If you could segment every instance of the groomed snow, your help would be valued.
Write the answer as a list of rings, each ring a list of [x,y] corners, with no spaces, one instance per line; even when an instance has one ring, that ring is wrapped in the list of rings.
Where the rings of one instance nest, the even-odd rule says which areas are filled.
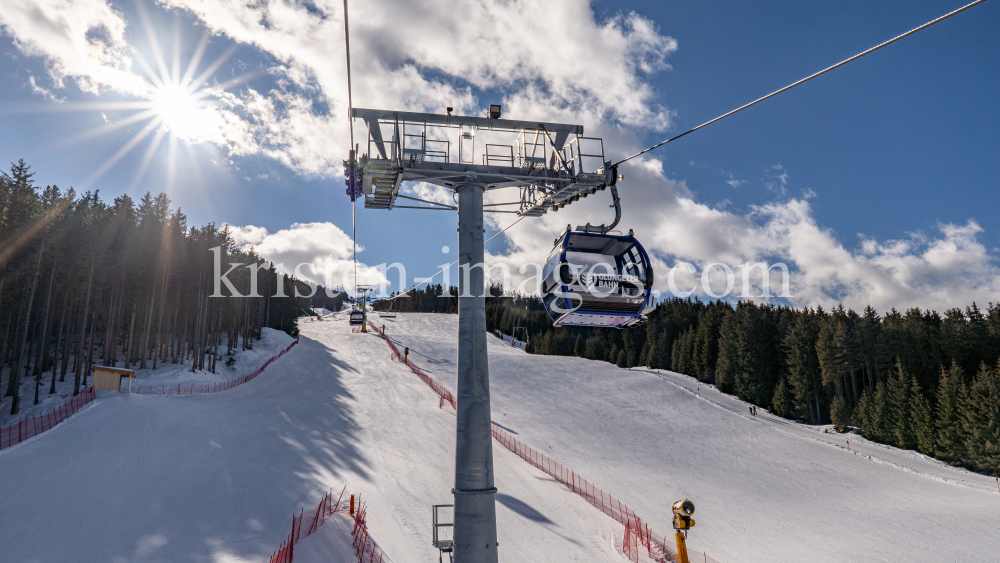
[[[852,435],[849,453],[844,435],[827,434],[765,414],[771,421],[753,420],[744,404],[682,375],[620,369],[608,363],[576,358],[530,355],[495,338],[489,338],[492,417],[527,444],[572,469],[627,504],[660,534],[670,533],[670,503],[686,497],[696,502],[696,525],[687,544],[724,563],[784,562],[933,561],[1000,561],[1000,497],[994,480],[946,465],[920,455],[870,443]],[[386,322],[388,334],[399,347],[410,347],[410,358],[454,392],[457,315],[400,314],[394,322]]]
[[[374,334],[353,334],[342,317],[303,324],[300,344],[253,381],[221,394],[169,396],[103,394],[95,403],[56,428],[0,454],[0,558],[5,562],[92,561],[263,562],[289,534],[292,513],[316,505],[323,491],[346,486],[367,504],[371,534],[395,563],[438,561],[430,542],[431,504],[451,503],[455,416],[451,408],[439,409],[437,397],[405,367],[389,360],[388,346]],[[687,497],[698,503],[689,545],[724,563],[827,561],[996,561],[1000,497],[958,470],[937,466],[952,482],[907,469],[907,453],[887,463],[745,416],[703,387],[698,396],[667,376],[580,359],[529,355],[489,337],[494,419],[529,445],[569,467],[627,504],[661,534],[669,531],[669,503]],[[500,560],[508,563],[576,561],[621,563],[621,526],[510,453],[494,445]],[[399,346],[409,346],[411,359],[446,386],[454,390],[457,316],[400,313],[395,320],[373,318]],[[322,538],[338,531],[326,526],[297,546],[296,562],[339,561]],[[801,429],[832,440],[844,438]]]
[[[346,320],[304,323],[300,344],[251,382],[224,393],[176,396],[102,394],[92,405],[49,432],[0,453],[0,495],[0,543],[4,562],[105,562],[109,561],[218,562],[265,561],[288,535],[293,511],[316,505],[323,491],[345,485],[367,503],[371,533],[394,562],[405,563],[438,559],[430,543],[430,504],[449,502],[453,478],[454,411],[438,408],[437,397],[403,365],[390,361],[387,345],[374,334],[352,334]],[[614,547],[621,542],[621,527],[508,452],[497,451],[500,539],[503,561],[589,561],[622,563]]]

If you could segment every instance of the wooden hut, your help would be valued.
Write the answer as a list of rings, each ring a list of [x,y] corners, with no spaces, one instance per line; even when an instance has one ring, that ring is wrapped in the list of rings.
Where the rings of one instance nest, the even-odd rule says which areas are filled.
[[[121,391],[121,382],[123,378],[129,378],[128,385],[126,391],[130,391],[131,385],[131,380],[135,375],[133,370],[94,365],[92,366],[93,376],[93,390],[97,392],[109,390]]]

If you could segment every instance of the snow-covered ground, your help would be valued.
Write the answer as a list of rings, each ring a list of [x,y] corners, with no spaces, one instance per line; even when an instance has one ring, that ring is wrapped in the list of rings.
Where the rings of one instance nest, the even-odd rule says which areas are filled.
[[[261,340],[252,340],[252,349],[240,350],[237,344],[233,366],[225,366],[228,357],[225,353],[226,345],[225,336],[220,347],[220,357],[217,361],[216,373],[206,370],[191,371],[191,357],[175,364],[168,362],[158,364],[156,369],[135,369],[136,377],[132,383],[134,388],[139,385],[156,387],[195,383],[216,383],[230,380],[251,372],[268,359],[289,345],[294,339],[284,332],[264,327],[262,331]],[[71,397],[73,388],[72,357],[65,382],[56,381],[56,393],[49,395],[52,371],[43,372],[38,405],[34,405],[34,394],[35,378],[29,378],[21,381],[21,393],[20,412],[16,415],[10,415],[12,397],[4,397],[0,401],[0,426],[7,426],[20,420],[46,411]],[[2,388],[5,392],[9,375],[9,369],[4,371]],[[124,367],[124,356],[119,355],[118,367]],[[92,380],[92,374],[87,374],[88,386]]]
[[[498,337],[507,344],[521,349],[525,349],[527,343],[508,334],[500,332]]]
[[[185,396],[105,395],[58,427],[0,454],[0,561],[162,561],[261,562],[288,536],[292,512],[315,505],[325,490],[345,486],[367,503],[371,534],[395,563],[438,561],[430,542],[431,505],[452,502],[455,415],[407,368],[390,360],[387,346],[376,334],[352,334],[344,315],[303,324],[300,344],[253,381],[223,393]],[[744,416],[741,405],[709,388],[689,390],[690,378],[628,369],[582,359],[528,355],[500,339],[488,338],[494,420],[529,445],[573,469],[630,506],[659,533],[669,532],[669,504],[688,497],[698,505],[689,545],[722,562],[997,561],[1000,497],[964,472],[943,465],[933,469],[951,480],[914,468],[926,459],[867,444],[883,457],[849,451],[834,442],[845,437]],[[509,452],[494,445],[500,560],[507,563],[576,561],[620,563],[621,526]],[[457,315],[399,314],[395,320],[381,319],[391,340],[410,348],[410,358],[448,388],[454,389]],[[296,562],[341,561],[323,534],[343,538],[332,521],[296,546]]]
[[[354,523],[353,518],[342,513],[336,513],[327,520],[312,534],[299,540],[294,549],[293,563],[354,563],[357,559],[351,536]]]
[[[387,345],[374,334],[352,334],[346,320],[303,323],[301,343],[256,379],[224,393],[179,396],[108,394],[49,432],[0,453],[0,505],[0,558],[5,562],[207,561],[216,562],[264,562],[288,535],[292,512],[315,505],[324,491],[345,485],[367,503],[371,533],[395,563],[438,560],[430,541],[430,505],[450,502],[453,483],[454,410],[440,409],[435,395],[403,365],[390,360]],[[504,561],[590,561],[622,563],[614,545],[621,542],[621,527],[508,452],[497,451],[500,541]]]
[[[689,546],[723,562],[1000,561],[1000,497],[994,480],[914,454],[851,437],[851,451],[846,450],[846,437],[794,424],[768,414],[753,421],[746,406],[685,376],[620,369],[608,363],[575,358],[529,355],[492,337],[489,343],[493,419],[526,443],[567,466],[625,502],[660,534],[670,532],[670,503],[688,497],[697,504],[696,527],[689,536]],[[457,315],[401,314],[386,330],[397,345],[410,347],[410,358],[454,392]]]

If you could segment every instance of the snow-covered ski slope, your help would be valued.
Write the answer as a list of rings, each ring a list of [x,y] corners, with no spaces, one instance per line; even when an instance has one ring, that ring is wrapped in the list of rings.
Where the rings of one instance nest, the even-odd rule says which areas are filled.
[[[0,562],[264,562],[288,535],[293,511],[316,505],[324,491],[345,486],[367,504],[370,533],[395,563],[437,561],[437,554],[430,544],[431,504],[450,503],[453,480],[455,411],[438,408],[438,398],[402,364],[390,361],[387,345],[375,334],[352,334],[346,320],[303,323],[300,343],[257,378],[228,392],[201,395],[163,396],[103,394],[95,403],[45,434],[0,453]],[[621,542],[621,527],[508,452],[498,452],[499,520],[504,561],[568,561],[621,562],[614,545]],[[322,535],[306,538],[294,561],[310,563],[308,553],[328,553],[317,541]]]
[[[0,562],[42,562],[237,562],[264,561],[288,535],[292,512],[315,505],[324,491],[345,486],[367,503],[370,532],[395,563],[437,561],[430,543],[430,505],[452,501],[455,411],[438,408],[437,397],[403,365],[390,361],[387,345],[375,334],[352,334],[345,319],[303,323],[300,344],[251,382],[223,393],[169,397],[107,394],[57,428],[0,454]],[[881,463],[722,408],[704,387],[701,397],[656,374],[579,359],[528,355],[490,337],[493,419],[530,446],[571,468],[629,505],[660,534],[669,532],[669,503],[687,497],[698,503],[689,545],[724,563],[824,561],[998,561],[1000,496],[953,469],[953,483],[906,470],[905,465]],[[579,561],[620,563],[621,526],[507,451],[494,446],[501,558],[506,563]],[[454,390],[457,316],[401,313],[395,320],[372,318],[420,366],[444,385]],[[337,550],[320,542],[326,534],[336,538],[334,527],[305,539],[296,550],[296,563],[328,562]]]
[[[497,339],[489,338],[492,418],[527,444],[572,469],[627,504],[660,534],[670,532],[670,503],[686,497],[697,503],[696,526],[689,536],[689,546],[725,563],[781,562],[936,561],[1000,561],[1000,498],[993,480],[890,448],[866,445],[874,458],[845,449],[846,437],[835,435],[841,446],[817,440],[835,437],[785,423],[754,421],[743,406],[736,412],[725,408],[732,399],[706,387],[686,389],[653,372],[620,369],[606,363],[574,358],[529,355]],[[385,323],[388,335],[399,347],[410,347],[410,359],[454,391],[457,315],[403,314]],[[519,494],[499,485],[500,493]],[[544,512],[544,504],[531,505]]]

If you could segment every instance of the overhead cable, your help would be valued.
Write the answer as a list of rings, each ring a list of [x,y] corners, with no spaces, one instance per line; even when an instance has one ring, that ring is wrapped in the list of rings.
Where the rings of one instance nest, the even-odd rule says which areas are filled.
[[[348,0],[344,0],[344,16],[346,59],[346,68],[348,92],[348,115],[350,134],[350,154],[354,155],[355,145],[353,131],[351,72],[349,40],[348,9]],[[352,194],[352,237],[354,270],[355,300],[357,296],[357,261],[356,222],[356,209],[355,196]],[[357,157],[353,155],[350,164],[352,169],[355,167],[354,158]],[[350,175],[347,182],[350,183]]]
[[[934,25],[961,13],[987,1],[988,0],[977,0],[962,7],[862,52],[784,87],[704,123],[617,162],[612,166],[617,166],[632,159],[673,141],[754,105],[849,63],[871,53]]]
[[[423,282],[388,299],[390,301],[391,301],[397,298],[406,296],[409,292],[414,291],[426,284],[438,275],[449,269],[452,265],[453,266],[459,262],[456,260],[451,263],[423,281]],[[484,242],[484,246],[502,234],[525,218],[527,216],[521,216],[515,221],[494,235]]]

